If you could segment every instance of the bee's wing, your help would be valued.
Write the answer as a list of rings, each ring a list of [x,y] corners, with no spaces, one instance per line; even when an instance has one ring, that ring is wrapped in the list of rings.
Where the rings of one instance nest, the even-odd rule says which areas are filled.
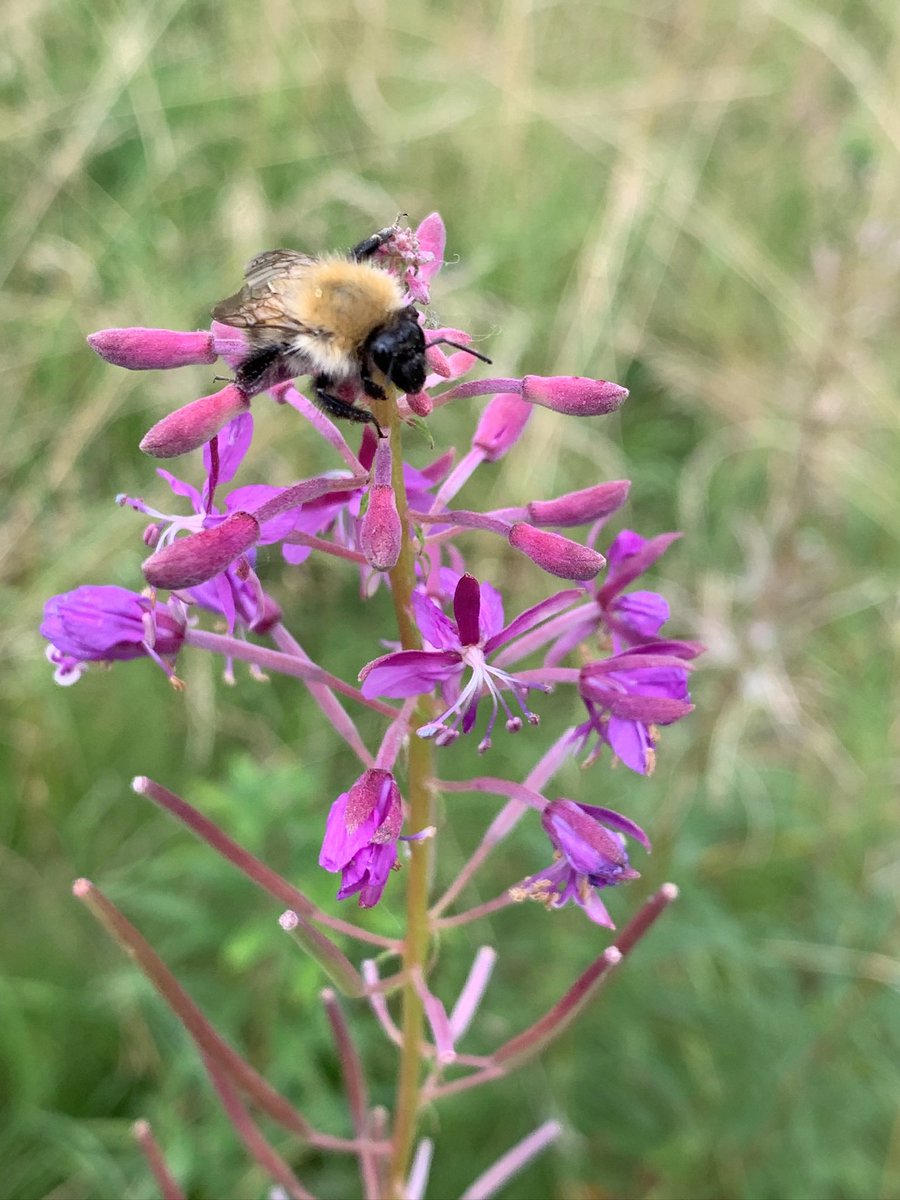
[[[296,332],[303,328],[294,316],[285,310],[285,295],[290,289],[289,284],[308,273],[318,260],[311,256],[289,249],[278,249],[263,252],[251,259],[245,270],[244,284],[238,292],[217,304],[212,311],[213,318],[227,325],[239,328],[266,327]]]

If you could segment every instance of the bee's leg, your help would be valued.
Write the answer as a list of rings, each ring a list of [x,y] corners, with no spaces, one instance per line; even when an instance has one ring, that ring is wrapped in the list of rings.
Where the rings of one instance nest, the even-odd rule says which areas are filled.
[[[358,407],[331,394],[327,389],[330,381],[327,377],[319,376],[314,381],[314,397],[317,404],[331,416],[356,422],[370,423],[374,424],[379,437],[385,436],[381,427],[375,416],[370,410]]]
[[[360,370],[360,374],[363,387],[365,393],[368,397],[382,401],[387,400],[387,396],[383,388],[374,381],[363,366]]]
[[[356,261],[362,261],[372,256],[377,250],[391,239],[396,232],[397,226],[393,225],[381,230],[359,243],[349,251],[349,257]]]
[[[248,395],[253,395],[276,383],[291,377],[282,369],[285,352],[288,347],[279,345],[272,345],[255,350],[239,364],[235,371],[234,382],[239,390]]]

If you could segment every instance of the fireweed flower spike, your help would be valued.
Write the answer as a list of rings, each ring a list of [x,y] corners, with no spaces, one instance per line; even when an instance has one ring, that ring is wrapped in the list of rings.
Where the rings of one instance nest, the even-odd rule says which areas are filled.
[[[487,750],[500,708],[504,711],[507,731],[516,732],[523,726],[522,717],[533,726],[540,722],[524,701],[528,690],[551,691],[550,685],[537,679],[521,680],[486,661],[494,651],[575,600],[579,593],[573,590],[561,592],[537,604],[504,627],[500,595],[488,584],[481,584],[472,576],[464,573],[456,587],[453,600],[455,622],[448,619],[434,601],[417,591],[412,598],[414,616],[421,634],[431,649],[398,651],[368,663],[359,674],[364,697],[403,697],[429,693],[440,684],[448,707],[438,718],[419,727],[416,732],[422,738],[434,738],[439,746],[451,743],[461,732],[470,733],[476,722],[479,699],[485,694],[491,696],[492,710],[479,750]],[[523,717],[514,714],[503,694],[511,693]]]
[[[689,713],[688,674],[700,646],[664,638],[669,606],[657,593],[629,590],[677,534],[645,539],[626,529],[609,545],[607,576],[598,534],[627,499],[629,481],[578,480],[584,486],[555,497],[501,497],[490,513],[452,504],[472,475],[514,452],[537,405],[550,411],[545,420],[600,417],[620,407],[628,393],[617,383],[575,376],[463,378],[483,356],[472,333],[430,321],[423,311],[445,260],[445,228],[436,212],[415,228],[389,226],[358,246],[360,257],[395,279],[346,275],[385,291],[408,331],[415,370],[400,378],[421,389],[404,397],[392,372],[373,408],[383,435],[329,418],[287,374],[301,359],[258,359],[255,335],[214,321],[208,330],[106,329],[88,339],[104,360],[130,370],[198,368],[181,406],[159,419],[140,444],[147,455],[165,459],[203,449],[203,467],[183,479],[158,471],[186,509],[179,515],[129,496],[119,502],[144,516],[145,579],[173,595],[143,595],[118,587],[81,587],[48,601],[42,629],[60,683],[74,682],[89,662],[150,656],[170,675],[183,648],[249,664],[253,673],[298,679],[363,772],[325,811],[312,788],[297,819],[325,820],[319,866],[341,877],[337,896],[371,909],[403,856],[406,921],[390,938],[315,907],[305,891],[311,861],[290,864],[297,883],[277,876],[201,813],[158,784],[137,787],[291,912],[282,921],[326,975],[353,995],[364,994],[399,1058],[394,1112],[371,1108],[369,1089],[338,1009],[331,1004],[354,1139],[316,1131],[221,1038],[137,931],[90,884],[76,891],[144,970],[196,1041],[237,1135],[287,1193],[309,1195],[261,1136],[243,1100],[319,1150],[357,1155],[366,1196],[423,1195],[430,1151],[422,1150],[409,1174],[423,1105],[496,1079],[548,1047],[676,894],[663,888],[578,978],[563,985],[557,1002],[505,1043],[477,1056],[456,1048],[477,1010],[495,960],[494,949],[482,948],[456,1004],[445,1008],[434,987],[432,967],[451,939],[433,939],[525,896],[553,910],[577,903],[597,926],[612,927],[602,893],[638,877],[625,852],[629,837],[650,850],[645,832],[617,811],[545,796],[548,782],[576,751],[596,759],[606,745],[635,772],[650,773],[659,728]],[[510,733],[538,722],[527,693],[577,686],[587,719],[536,749],[535,764],[520,783],[496,775],[457,783],[438,779],[434,749],[475,730],[482,700],[489,709],[478,749],[487,750],[499,716]],[[359,668],[379,645],[392,650],[361,668],[361,691],[310,658],[305,647],[329,614],[324,585],[306,566],[314,554],[334,570],[359,574],[361,604],[381,586],[390,594],[396,625],[378,630],[375,616],[344,621]],[[575,582],[506,622],[499,592],[467,571],[462,551],[488,533],[504,562],[518,553],[553,576]],[[452,822],[455,806],[437,807],[438,792],[477,791],[487,814],[482,840],[454,880],[442,881],[440,899],[431,898],[437,813]],[[425,467],[403,462],[404,425],[420,426],[435,409],[485,397],[469,446],[448,448]],[[253,398],[258,416],[278,426],[312,476],[296,483],[252,475]],[[493,852],[523,823],[541,819],[555,861],[510,891],[514,877]],[[464,1194],[474,1200],[492,1193],[560,1130],[549,1121],[480,1176]],[[495,899],[443,916],[488,860],[499,865]],[[354,962],[330,940],[333,932],[369,943],[393,960],[388,974]],[[277,572],[292,572],[302,626],[299,640],[268,591]],[[361,375],[334,382],[334,398],[360,407],[367,380]],[[240,379],[204,396],[217,362]],[[369,726],[358,729],[337,697],[368,707]],[[203,628],[204,608],[225,619],[227,633]],[[367,744],[372,723],[384,721],[377,749]],[[231,485],[239,468],[249,471],[243,487]]]
[[[639,873],[630,867],[623,834],[633,837],[649,852],[652,847],[644,831],[632,821],[613,810],[580,804],[568,799],[558,799],[548,803],[541,815],[541,822],[554,848],[556,861],[551,867],[527,879],[511,892],[514,899],[536,899],[550,909],[559,908],[573,900],[597,924],[614,929],[613,923],[597,891],[639,878]]]

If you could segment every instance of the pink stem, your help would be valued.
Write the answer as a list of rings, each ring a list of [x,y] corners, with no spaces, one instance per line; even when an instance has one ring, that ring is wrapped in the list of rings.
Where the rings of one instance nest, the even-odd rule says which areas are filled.
[[[255,1161],[295,1200],[314,1200],[313,1196],[299,1181],[286,1163],[262,1134],[240,1100],[228,1077],[212,1059],[204,1057],[204,1064],[228,1118],[243,1143]]]
[[[359,1164],[365,1200],[379,1200],[379,1185],[375,1158],[366,1147],[369,1130],[368,1093],[361,1060],[352,1039],[347,1022],[334,991],[330,989],[323,989],[321,996],[331,1028],[344,1080],[348,1103],[355,1134],[360,1143]]]
[[[562,1126],[558,1121],[550,1120],[543,1124],[506,1153],[481,1175],[462,1193],[460,1200],[486,1200],[493,1195],[534,1158],[559,1137],[562,1131]]]
[[[185,1196],[169,1169],[162,1152],[153,1134],[150,1124],[147,1120],[142,1119],[134,1122],[132,1132],[146,1159],[159,1188],[162,1200],[185,1200]]]
[[[444,930],[465,925],[498,911],[516,902],[507,891],[490,901],[485,902],[461,913],[448,917],[441,917],[435,920],[435,928]]]
[[[331,556],[353,562],[361,566],[366,565],[365,555],[360,552],[316,536],[298,531],[287,535],[282,540],[283,544],[307,546]]]
[[[447,1065],[455,1061],[457,1056],[453,1042],[453,1036],[448,1017],[443,1004],[428,988],[421,968],[415,967],[412,973],[413,982],[422,1003],[434,1040],[434,1052],[438,1064]]]
[[[323,713],[338,733],[354,751],[366,767],[370,767],[374,764],[372,757],[362,740],[354,723],[330,689],[326,686],[309,682],[307,686]],[[312,661],[301,646],[282,623],[278,623],[271,631],[271,635],[282,652],[288,653],[308,664]]]
[[[526,1030],[510,1039],[491,1054],[489,1066],[448,1083],[431,1082],[427,1090],[427,1099],[432,1100],[480,1086],[518,1067],[541,1051],[565,1029],[594,995],[610,972],[649,930],[661,914],[677,898],[678,890],[674,884],[666,883],[646,902],[624,929],[615,943],[607,948],[582,974],[553,1007]]]
[[[377,965],[374,960],[364,960],[361,966],[362,976],[368,987],[367,996],[374,1013],[389,1040],[397,1046],[401,1046],[403,1041],[401,1032],[393,1020],[385,996],[378,987],[379,977]]]
[[[359,973],[339,948],[324,934],[302,918],[294,909],[287,909],[279,918],[280,927],[290,934],[303,951],[309,955],[342,993],[349,996],[360,997],[365,993],[365,985]]]
[[[272,650],[240,639],[203,630],[188,628],[185,632],[184,640],[186,644],[251,663],[266,671],[271,671],[329,687],[333,690],[375,711],[393,718],[398,714],[396,709],[381,702],[365,698],[360,691],[317,665],[303,662],[294,655]]]
[[[258,1107],[284,1127],[318,1148],[356,1154],[359,1147],[357,1142],[320,1133],[240,1055],[220,1036],[147,941],[106,896],[87,879],[78,879],[72,888],[75,896],[84,902],[93,915],[136,963],[185,1027],[201,1052],[224,1070]]]
[[[478,949],[465,983],[450,1014],[450,1024],[454,1038],[458,1040],[464,1036],[480,1004],[491,977],[498,953],[490,946],[483,946]]]
[[[323,438],[333,446],[354,472],[358,471],[360,467],[359,460],[337,428],[329,418],[291,384],[283,384],[271,389],[271,393],[277,401],[288,404],[303,415]]]

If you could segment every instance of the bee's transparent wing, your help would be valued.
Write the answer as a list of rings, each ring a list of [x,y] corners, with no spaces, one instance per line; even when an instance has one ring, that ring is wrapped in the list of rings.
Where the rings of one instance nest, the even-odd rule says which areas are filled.
[[[263,252],[251,259],[245,270],[244,284],[238,292],[217,304],[212,311],[213,318],[221,323],[238,328],[265,327],[293,332],[301,331],[303,327],[292,314],[285,310],[285,297],[291,290],[291,283],[305,275],[318,260],[311,256],[288,249],[277,249]]]

